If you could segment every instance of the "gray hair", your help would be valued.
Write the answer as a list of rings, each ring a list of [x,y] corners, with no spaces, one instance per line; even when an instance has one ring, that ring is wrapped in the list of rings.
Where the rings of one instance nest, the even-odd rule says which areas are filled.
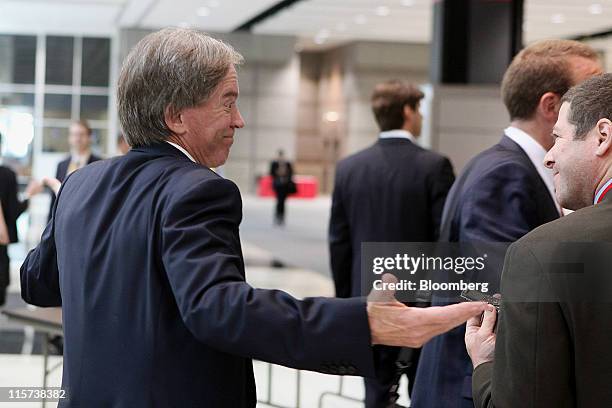
[[[117,98],[119,119],[127,141],[133,147],[144,146],[165,141],[172,133],[165,123],[164,114],[167,107],[174,112],[199,105],[208,98],[227,73],[231,66],[243,63],[243,57],[229,45],[196,29],[167,28],[146,36],[133,48],[123,63],[118,81]]]

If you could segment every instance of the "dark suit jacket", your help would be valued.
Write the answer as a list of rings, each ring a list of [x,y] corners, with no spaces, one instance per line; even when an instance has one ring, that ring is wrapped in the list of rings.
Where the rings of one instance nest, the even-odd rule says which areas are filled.
[[[68,156],[67,158],[58,163],[56,170],[56,174],[55,178],[61,182],[63,182],[66,177],[66,174],[71,161],[71,156]],[[52,211],[56,198],[54,193],[51,193],[51,199],[48,218],[50,221],[51,217]],[[87,165],[97,161],[102,160],[101,158],[91,153]]]
[[[300,301],[281,291],[254,289],[245,282],[245,272],[238,230],[242,215],[242,201],[236,185],[189,159],[169,144],[163,143],[144,148],[135,148],[124,156],[94,163],[70,175],[62,185],[53,215],[37,248],[30,252],[21,270],[22,296],[28,303],[44,306],[62,306],[65,338],[63,384],[69,397],[59,407],[143,407],[254,407],[256,397],[251,358],[298,368],[337,374],[374,375],[366,306],[363,299],[337,299],[311,298]]]
[[[502,279],[502,305],[498,323],[494,363],[481,364],[474,372],[473,383],[474,402],[476,407],[522,407],[527,408],[612,407],[612,355],[609,350],[612,339],[612,276],[609,269],[612,258],[612,195],[608,195],[602,203],[578,211],[536,229],[511,246],[506,258]]]
[[[450,161],[441,155],[422,148],[406,139],[400,138],[380,139],[372,146],[342,160],[337,164],[329,230],[329,247],[332,272],[338,297],[360,296],[361,282],[360,251],[362,242],[427,242],[436,240],[443,206],[454,176]]]
[[[287,168],[287,174],[283,176],[278,175],[280,162],[278,160],[274,160],[270,166],[270,174],[273,179],[273,188],[277,194],[287,194],[290,181],[292,181],[293,173],[293,169],[292,165],[289,161],[285,161]]]
[[[12,170],[4,166],[0,166],[0,201],[2,205],[3,214],[6,222],[11,244],[18,241],[16,221],[19,216],[28,208],[28,201],[19,201],[18,196],[18,187],[16,175]]]
[[[521,147],[505,135],[499,143],[479,154],[468,164],[451,189],[444,209],[440,237],[442,242],[514,242],[535,227],[559,217],[559,211],[547,188],[533,164]],[[412,406],[416,408],[444,408],[471,407],[471,380],[472,366],[464,344],[465,326],[462,325],[442,335],[435,337],[423,347],[413,394]],[[499,288],[499,277],[488,277],[492,294]],[[432,305],[444,305],[450,302],[433,294]],[[499,259],[499,271],[503,263],[503,258]]]

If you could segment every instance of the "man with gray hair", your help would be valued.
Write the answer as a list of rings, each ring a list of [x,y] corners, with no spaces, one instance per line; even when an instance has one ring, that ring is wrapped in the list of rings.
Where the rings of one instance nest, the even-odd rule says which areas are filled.
[[[71,174],[63,184],[41,243],[28,256],[21,270],[22,296],[27,302],[41,306],[62,306],[65,340],[63,387],[67,395],[59,407],[253,407],[257,403],[251,358],[303,369],[343,375],[374,375],[371,344],[415,346],[485,310],[483,304],[463,304],[446,308],[412,309],[388,296],[377,302],[358,299],[294,298],[282,291],[254,289],[246,283],[238,228],[242,217],[241,198],[236,185],[209,170],[226,162],[236,130],[245,125],[236,104],[239,92],[236,68],[243,58],[229,46],[198,31],[186,29],[166,29],[146,36],[128,55],[121,71],[118,87],[119,119],[132,150],[124,156],[95,163]]]

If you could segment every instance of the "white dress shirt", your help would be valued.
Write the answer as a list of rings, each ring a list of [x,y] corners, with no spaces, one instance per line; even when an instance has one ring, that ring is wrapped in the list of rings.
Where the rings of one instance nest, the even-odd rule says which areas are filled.
[[[196,162],[196,160],[181,146],[172,142],[168,141],[165,141],[169,144],[173,146],[183,153],[186,156],[193,162]]]
[[[537,141],[524,131],[515,127],[510,126],[504,130],[506,136],[507,136],[519,145],[529,158],[535,167],[546,186],[561,215],[563,215],[559,204],[556,199],[553,174],[551,169],[546,168],[544,164],[544,158],[547,152]]]
[[[396,130],[392,130],[380,132],[379,137],[380,139],[395,138],[402,138],[407,139],[414,143],[416,143],[416,139],[409,131],[401,129],[394,129]]]

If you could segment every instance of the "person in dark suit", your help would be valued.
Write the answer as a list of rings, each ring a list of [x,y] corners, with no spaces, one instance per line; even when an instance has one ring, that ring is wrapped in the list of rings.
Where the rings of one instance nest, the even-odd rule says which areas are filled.
[[[6,236],[0,242],[0,306],[5,305],[6,299],[7,289],[10,283],[10,260],[8,254],[8,244],[18,242],[17,225],[17,219],[28,207],[30,197],[42,191],[42,185],[38,182],[34,180],[27,186],[25,193],[25,198],[22,202],[18,196],[18,186],[16,174],[12,169],[0,164],[0,205],[2,212],[1,222],[5,225],[0,226],[1,230],[6,231]],[[2,143],[2,136],[0,133],[0,152]]]
[[[293,168],[291,163],[285,159],[283,150],[279,150],[277,159],[272,162],[270,168],[270,175],[272,178],[273,188],[275,192],[277,201],[275,209],[275,223],[278,225],[283,225],[285,221],[285,202],[289,194],[292,194],[292,187],[295,188],[295,185],[292,179],[293,177]]]
[[[612,236],[612,96],[612,73],[592,78],[573,88],[563,97],[559,117],[553,131],[555,143],[544,159],[546,166],[554,172],[556,197],[563,206],[576,212],[535,229],[512,245],[507,254],[502,277],[502,300],[497,331],[493,330],[496,318],[495,310],[486,312],[482,324],[478,318],[468,322],[465,342],[474,366],[473,387],[475,407],[612,407],[612,356],[609,351],[612,334],[610,323],[612,316],[612,280],[609,271]]]
[[[443,205],[454,178],[451,162],[443,156],[416,145],[416,138],[420,135],[422,118],[418,108],[424,93],[412,85],[395,79],[377,85],[372,96],[372,108],[381,132],[375,144],[341,161],[337,165],[329,229],[329,246],[331,265],[337,296],[343,298],[361,295],[361,243],[366,242],[431,242],[437,239]],[[366,408],[388,407],[390,391],[397,379],[395,363],[400,352],[398,348],[378,347],[376,351],[379,369],[377,378],[365,379]],[[407,373],[411,390],[418,360],[418,350],[414,350]]]
[[[562,215],[562,209],[555,200],[552,173],[544,167],[542,160],[554,142],[550,132],[557,118],[560,98],[570,86],[601,71],[596,52],[588,46],[578,42],[562,40],[546,40],[527,47],[516,56],[505,73],[502,84],[502,96],[512,122],[505,130],[499,143],[479,154],[468,164],[453,186],[444,208],[440,239],[444,242],[487,242],[512,243],[533,229]],[[465,348],[464,338],[465,327],[458,327],[452,331],[436,338],[424,346],[417,375],[412,406],[416,408],[471,408],[473,404],[471,393],[471,377],[473,368]],[[432,305],[446,305],[453,301],[446,295],[433,292]],[[499,275],[488,276],[489,289],[492,294],[499,289]],[[502,271],[503,254],[490,259],[492,265],[499,265],[495,270]]]
[[[92,136],[92,130],[87,121],[82,120],[72,123],[69,129],[69,134],[68,138],[70,149],[70,155],[57,164],[55,179],[61,184],[68,175],[77,170],[85,166],[102,159],[91,152]],[[54,191],[53,185],[57,183],[52,179],[46,179],[45,184]],[[51,217],[51,213],[55,200],[55,192],[51,197],[51,203],[49,213],[49,220]]]
[[[389,296],[378,302],[358,298],[346,299],[308,298],[300,301],[281,291],[254,289],[246,281],[239,232],[243,206],[237,186],[210,170],[226,162],[236,131],[245,125],[236,104],[239,92],[235,66],[243,58],[229,46],[194,29],[169,28],[147,35],[128,54],[120,72],[117,95],[120,123],[132,150],[126,155],[94,163],[69,175],[61,186],[51,219],[38,246],[29,253],[21,269],[22,297],[29,303],[41,306],[62,306],[65,341],[62,385],[68,397],[60,401],[59,407],[132,407],[253,407],[257,404],[251,358],[298,368],[345,375],[373,375],[372,344],[417,346],[440,332],[453,327],[484,310],[485,304],[457,305],[440,309],[414,309],[397,303]]]

